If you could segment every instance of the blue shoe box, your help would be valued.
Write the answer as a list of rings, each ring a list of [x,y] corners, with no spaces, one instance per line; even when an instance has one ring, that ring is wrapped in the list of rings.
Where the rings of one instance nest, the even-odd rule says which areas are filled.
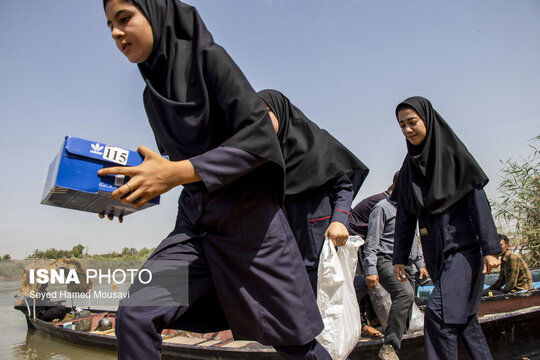
[[[159,204],[159,196],[151,200],[140,209],[135,208],[118,200],[111,199],[110,194],[130,179],[121,175],[99,177],[97,171],[105,167],[120,166],[136,166],[142,163],[143,157],[137,152],[75,137],[66,136],[59,152],[54,159],[49,168],[47,179],[43,193],[41,204],[49,205],[96,213],[106,213],[104,215],[125,216],[137,211]]]

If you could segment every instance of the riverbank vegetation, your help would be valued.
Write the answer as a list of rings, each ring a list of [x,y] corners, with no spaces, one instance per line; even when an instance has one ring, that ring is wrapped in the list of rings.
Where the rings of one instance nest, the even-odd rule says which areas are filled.
[[[540,268],[540,134],[529,141],[531,152],[528,157],[519,159],[510,159],[502,161],[501,182],[498,188],[500,195],[499,201],[495,203],[496,216],[506,235],[510,237],[512,245],[517,253],[521,253],[530,268]]]

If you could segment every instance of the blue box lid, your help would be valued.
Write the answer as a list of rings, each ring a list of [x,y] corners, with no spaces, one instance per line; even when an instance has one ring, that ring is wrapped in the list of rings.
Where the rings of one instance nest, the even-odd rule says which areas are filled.
[[[142,164],[143,158],[138,152],[117,147],[107,145],[103,143],[95,142],[80,138],[74,137],[67,137],[65,145],[66,153],[69,155],[76,155],[94,159],[113,164],[129,166],[136,166]]]

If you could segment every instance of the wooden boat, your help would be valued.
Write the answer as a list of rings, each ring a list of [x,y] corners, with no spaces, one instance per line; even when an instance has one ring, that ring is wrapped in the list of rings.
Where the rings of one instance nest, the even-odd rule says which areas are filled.
[[[540,290],[523,293],[499,295],[485,300],[479,309],[483,316],[479,319],[495,359],[511,359],[526,356],[530,358],[540,358]],[[281,359],[272,348],[252,341],[240,341],[234,340],[230,331],[216,333],[204,334],[173,330],[166,330],[162,333],[163,341],[163,357],[180,357],[184,359]],[[117,343],[113,329],[106,331],[96,331],[99,320],[106,316],[114,323],[115,311],[91,310],[92,327],[90,331],[76,331],[76,324],[87,318],[73,320],[50,322],[32,318],[25,309],[19,307],[26,317],[29,328],[71,343],[114,349]],[[414,360],[425,357],[423,347],[423,332],[405,334],[402,344],[402,348],[399,353],[401,359],[405,360],[409,359]],[[384,340],[361,339],[349,357],[351,360],[375,358]],[[75,325],[75,329],[65,326],[69,322]]]

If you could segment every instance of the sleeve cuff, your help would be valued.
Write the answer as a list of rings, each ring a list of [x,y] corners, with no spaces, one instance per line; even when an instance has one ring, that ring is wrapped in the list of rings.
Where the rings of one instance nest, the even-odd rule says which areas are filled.
[[[339,222],[343,224],[348,228],[349,224],[349,221],[350,213],[344,210],[336,209],[335,210],[332,216],[332,222],[336,222],[335,221]]]
[[[406,257],[396,257],[395,254],[396,254],[394,251],[393,262],[392,260],[393,265],[401,264],[402,265],[407,265],[409,262],[408,256]]]
[[[371,265],[366,268],[366,275],[378,275],[377,267],[372,265]]]
[[[483,247],[482,249],[483,255],[494,255],[502,253],[502,248],[500,244],[496,244],[499,246]]]
[[[200,176],[202,181],[206,187],[209,193],[210,192],[217,190],[222,182],[219,178],[217,174],[213,174],[206,169],[205,165],[207,153],[196,156],[189,159],[198,175]]]

